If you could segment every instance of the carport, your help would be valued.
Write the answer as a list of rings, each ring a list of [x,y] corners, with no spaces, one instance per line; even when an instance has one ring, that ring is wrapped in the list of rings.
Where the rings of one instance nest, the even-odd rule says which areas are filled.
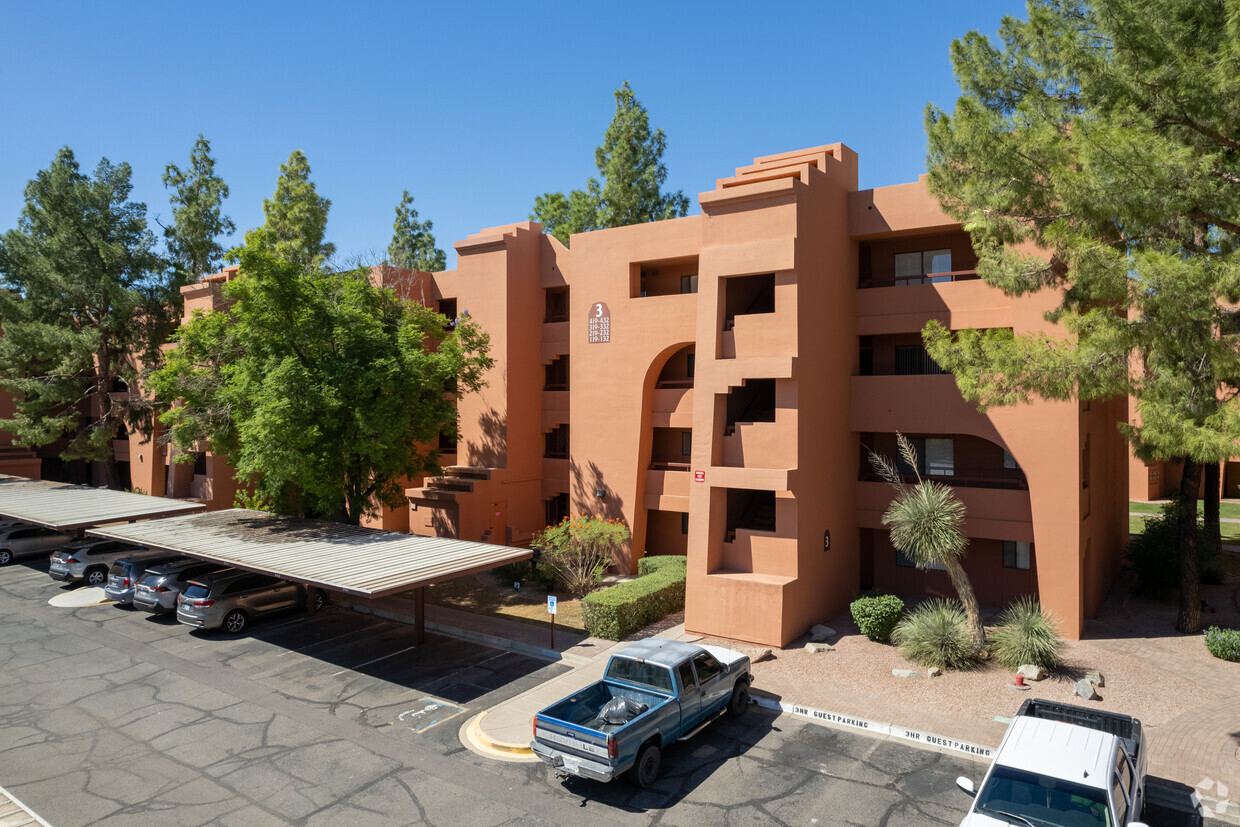
[[[444,538],[420,536],[241,509],[234,509],[89,530],[92,535],[131,542],[254,572],[276,576],[314,588],[329,589],[364,598],[377,598],[413,590],[415,595],[415,641],[424,641],[425,586],[531,557],[529,549]]]
[[[132,522],[203,511],[205,504],[94,487],[0,475],[0,516],[81,536],[84,529],[105,524]]]

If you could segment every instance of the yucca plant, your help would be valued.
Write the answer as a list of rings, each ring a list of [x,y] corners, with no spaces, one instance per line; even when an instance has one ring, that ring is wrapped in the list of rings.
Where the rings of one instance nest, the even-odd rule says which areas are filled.
[[[889,458],[869,450],[869,459],[877,474],[895,489],[896,495],[881,520],[890,530],[890,540],[893,546],[906,554],[918,568],[925,569],[937,563],[944,567],[958,595],[967,619],[975,655],[984,657],[986,636],[978,602],[962,562],[969,541],[963,531],[965,508],[950,486],[935,481],[923,480],[917,470],[918,464],[916,451],[908,438],[897,432],[897,440],[902,459],[915,473],[917,481],[913,486],[905,483],[896,464]]]
[[[1049,612],[1045,612],[1037,601],[1027,595],[1007,608],[1001,616],[998,625],[992,630],[989,640],[991,652],[1002,666],[1015,669],[1022,665],[1029,664],[1052,669],[1060,663],[1063,641],[1058,632],[1058,625]]]
[[[895,628],[891,638],[906,659],[927,667],[953,668],[960,669],[972,665],[977,657],[966,616],[958,602],[939,599],[933,599],[922,604],[905,617]]]

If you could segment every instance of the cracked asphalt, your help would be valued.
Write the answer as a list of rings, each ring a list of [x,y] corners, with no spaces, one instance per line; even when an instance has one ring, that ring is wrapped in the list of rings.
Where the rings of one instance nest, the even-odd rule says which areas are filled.
[[[953,784],[958,774],[978,778],[985,767],[969,760],[830,729],[756,709],[738,721],[723,719],[695,738],[665,751],[662,779],[651,790],[557,778],[541,764],[496,763],[464,749],[457,732],[467,719],[567,668],[453,639],[432,636],[414,648],[411,627],[333,609],[312,618],[290,613],[258,622],[239,638],[195,632],[175,622],[109,604],[58,610],[46,602],[66,587],[49,579],[43,561],[0,568],[0,784],[57,827],[90,824],[264,825],[269,824],[686,824],[957,825],[969,800]]]

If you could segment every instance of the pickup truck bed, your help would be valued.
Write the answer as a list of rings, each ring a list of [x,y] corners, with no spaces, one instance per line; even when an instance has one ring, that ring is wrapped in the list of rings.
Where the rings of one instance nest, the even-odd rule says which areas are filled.
[[[1099,710],[1090,709],[1041,699],[1027,699],[1021,706],[1018,715],[1063,722],[1082,726],[1114,735],[1122,740],[1129,755],[1137,766],[1141,766],[1142,727],[1139,720],[1131,716]]]
[[[644,705],[649,710],[668,700],[668,696],[642,690],[629,686],[623,686],[607,680],[594,684],[546,709],[540,714],[544,717],[603,732],[611,732],[628,722],[614,724],[597,721],[604,707],[615,698],[622,697]]]

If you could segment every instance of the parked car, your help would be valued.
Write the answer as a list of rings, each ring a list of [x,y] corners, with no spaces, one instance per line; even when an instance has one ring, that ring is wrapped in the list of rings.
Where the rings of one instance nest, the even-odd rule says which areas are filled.
[[[238,634],[257,616],[304,607],[306,591],[303,586],[268,575],[239,570],[229,570],[192,579],[177,600],[177,618],[181,623],[202,629],[220,628],[231,634]]]
[[[690,738],[725,712],[739,718],[749,705],[750,661],[746,655],[727,649],[654,638],[633,643],[610,658],[604,679],[540,711],[534,718],[532,751],[559,773],[607,782],[627,772],[634,785],[647,788],[659,777],[661,750],[675,741]]]
[[[132,601],[132,605],[137,609],[158,614],[176,612],[178,597],[191,580],[202,577],[211,573],[230,570],[218,563],[189,559],[182,559],[178,562],[150,566],[137,582]]]
[[[107,582],[104,591],[106,597],[119,604],[128,604],[132,603],[137,583],[144,573],[153,566],[172,563],[184,559],[181,555],[165,553],[150,556],[144,555],[128,556],[114,561],[109,570]]]
[[[6,565],[18,557],[36,555],[56,548],[71,540],[70,536],[45,527],[17,523],[0,528],[0,565]]]
[[[1080,825],[1084,827],[1146,827],[1141,821],[1144,806],[1146,749],[1140,721],[1130,716],[1038,699],[1025,700],[1006,732],[989,770],[976,791],[970,778],[958,777],[957,786],[975,798],[961,827],[981,827],[985,825]]]
[[[137,554],[156,555],[163,552],[154,552],[141,546],[125,542],[96,538],[67,543],[51,555],[49,574],[55,580],[67,582],[81,581],[90,586],[104,586],[107,581],[109,566],[119,558]]]

